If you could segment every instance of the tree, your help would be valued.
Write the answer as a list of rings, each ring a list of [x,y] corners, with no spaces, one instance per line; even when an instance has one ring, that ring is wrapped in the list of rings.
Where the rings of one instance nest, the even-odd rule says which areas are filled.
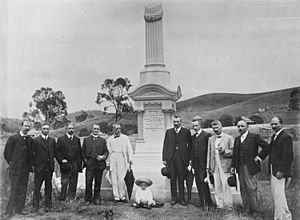
[[[260,116],[255,114],[255,115],[250,116],[250,120],[251,120],[256,124],[263,124],[264,123],[264,119]]]
[[[43,87],[40,89],[36,90],[32,97],[35,104],[35,107],[38,113],[43,115],[45,123],[53,124],[56,120],[62,120],[67,114],[67,105],[65,101],[65,97],[62,92],[63,91],[55,91],[51,88],[47,87]]]
[[[81,110],[80,114],[76,116],[75,117],[76,122],[80,122],[85,121],[88,117],[88,113],[83,110]]]
[[[133,108],[132,104],[128,95],[129,88],[132,86],[129,80],[129,79],[120,77],[115,80],[111,79],[106,79],[102,85],[101,83],[101,92],[98,92],[97,96],[96,103],[103,106],[104,113],[106,113],[112,110],[115,112],[115,121],[117,122],[123,117],[122,113],[130,112],[129,113],[133,112]]]
[[[233,117],[231,115],[225,114],[223,115],[219,118],[219,120],[222,124],[224,127],[229,126],[230,126],[234,125],[233,121]]]
[[[298,88],[294,89],[293,89],[290,94],[289,102],[288,107],[291,110],[299,110],[300,108],[300,89]]]
[[[212,127],[211,122],[212,124],[213,119],[205,119],[203,122],[202,126],[204,127],[202,128],[211,128]]]

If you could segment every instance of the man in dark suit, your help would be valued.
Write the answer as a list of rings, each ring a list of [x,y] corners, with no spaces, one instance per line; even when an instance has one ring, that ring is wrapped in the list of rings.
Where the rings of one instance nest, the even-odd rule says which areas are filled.
[[[265,159],[268,154],[269,148],[269,144],[262,139],[258,134],[250,133],[248,130],[248,125],[246,121],[240,120],[237,124],[238,131],[240,135],[235,138],[234,145],[231,167],[231,173],[238,172],[238,176],[239,178],[241,195],[244,208],[246,212],[253,215],[257,215],[259,211],[258,199],[257,190],[258,187],[257,182],[257,174],[261,171],[260,162]],[[259,153],[259,148],[260,146],[262,149]]]
[[[209,138],[211,135],[203,130],[202,129],[202,121],[200,117],[198,118],[194,117],[192,124],[195,133],[192,137],[192,146],[191,163],[193,168],[195,172],[195,176],[196,184],[199,196],[199,206],[202,207],[209,206],[213,206],[213,205],[210,194],[208,183],[204,181],[207,175],[206,170],[207,160],[208,142]]]
[[[172,198],[171,205],[175,205],[178,200],[182,206],[187,206],[184,198],[184,178],[186,170],[189,160],[191,148],[191,135],[189,130],[185,128],[181,127],[181,121],[182,121],[180,116],[175,116],[173,119],[174,128],[171,128],[166,131],[164,140],[162,156],[163,164],[169,167],[170,171],[170,176],[171,196]],[[179,200],[177,196],[177,181],[178,179],[179,191]]]
[[[31,127],[31,122],[27,120],[22,122],[22,126],[20,132],[9,137],[5,146],[4,153],[4,157],[9,165],[9,176],[11,185],[9,199],[6,209],[6,214],[8,218],[15,214],[28,214],[23,211],[25,203],[28,183],[29,172],[32,171],[31,151],[31,147],[33,139],[27,135],[27,134]]]
[[[103,171],[106,167],[106,160],[108,156],[108,151],[105,138],[104,139],[99,136],[100,126],[94,123],[92,134],[88,137],[84,139],[83,144],[82,151],[83,155],[83,159],[86,169],[86,181],[85,198],[86,202],[90,203],[93,201],[97,206],[101,200],[100,195],[100,191]],[[93,180],[95,181],[94,190],[94,196],[92,199],[92,186]]]
[[[270,125],[275,133],[271,138],[269,160],[269,166],[271,174],[271,181],[272,193],[275,205],[274,219],[292,219],[291,213],[287,205],[285,193],[285,188],[286,180],[291,177],[291,167],[293,160],[293,141],[291,137],[283,130],[282,126],[283,120],[278,116],[272,118]]]
[[[49,124],[43,124],[42,129],[42,134],[33,140],[32,150],[34,170],[34,189],[33,202],[34,212],[38,212],[39,206],[39,201],[41,185],[45,182],[45,212],[51,211],[52,205],[52,177],[54,170],[54,160],[56,145],[55,139],[48,136],[50,127]]]
[[[66,134],[58,138],[57,143],[56,153],[56,157],[60,165],[61,171],[61,183],[62,187],[61,188],[60,199],[61,201],[65,200],[67,196],[71,199],[75,199],[77,187],[78,177],[78,172],[82,172],[82,153],[80,139],[74,135],[74,123],[69,123],[66,127],[67,130]]]

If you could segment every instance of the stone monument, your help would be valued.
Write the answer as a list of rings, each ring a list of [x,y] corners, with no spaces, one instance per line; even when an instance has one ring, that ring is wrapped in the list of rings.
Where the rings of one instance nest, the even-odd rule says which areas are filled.
[[[140,73],[140,84],[131,90],[129,95],[134,101],[134,108],[138,116],[138,136],[136,140],[136,148],[134,158],[134,171],[136,177],[147,177],[153,180],[154,183],[152,188],[156,197],[162,197],[161,191],[169,187],[169,181],[166,185],[166,179],[159,173],[162,166],[162,149],[165,130],[172,127],[172,118],[176,110],[176,102],[181,96],[181,91],[179,85],[176,89],[172,89],[170,77],[170,73],[166,68],[164,61],[163,38],[163,28],[162,24],[163,12],[161,4],[150,4],[145,7],[144,20],[145,18],[145,42],[146,62],[145,67]]]

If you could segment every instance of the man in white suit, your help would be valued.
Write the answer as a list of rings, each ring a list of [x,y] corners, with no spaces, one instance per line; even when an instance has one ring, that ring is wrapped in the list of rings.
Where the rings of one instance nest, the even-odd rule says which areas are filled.
[[[228,177],[230,176],[230,172],[231,160],[233,150],[234,142],[234,138],[230,135],[222,133],[222,125],[220,121],[214,120],[212,123],[212,128],[215,134],[209,138],[208,143],[208,147],[207,166],[208,172],[213,173],[214,177],[215,192],[215,196],[216,204],[218,208],[228,208],[230,209],[233,205],[233,200],[231,190],[227,182]]]

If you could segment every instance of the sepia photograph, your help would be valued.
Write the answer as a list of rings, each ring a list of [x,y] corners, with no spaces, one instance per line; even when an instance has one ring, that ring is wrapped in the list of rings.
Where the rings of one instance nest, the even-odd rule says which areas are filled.
[[[79,219],[118,219],[123,220],[164,219],[196,219],[267,219],[283,220],[300,219],[300,2],[295,0],[136,0],[2,0],[0,4],[0,77],[1,91],[0,124],[0,219]]]

